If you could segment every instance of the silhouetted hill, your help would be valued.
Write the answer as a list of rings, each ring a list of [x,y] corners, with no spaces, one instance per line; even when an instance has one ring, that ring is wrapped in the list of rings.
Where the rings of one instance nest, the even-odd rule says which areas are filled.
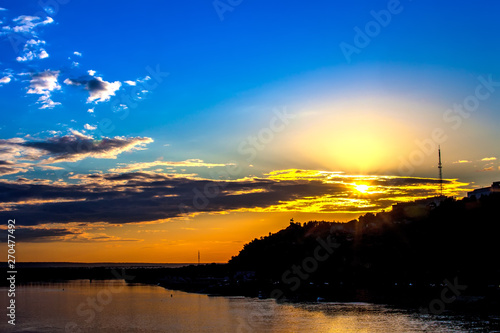
[[[346,296],[345,291],[352,291],[348,298],[354,297],[359,300],[353,293],[360,290],[371,291],[389,301],[400,293],[406,297],[426,299],[440,293],[448,282],[461,286],[460,296],[469,295],[494,295],[497,306],[500,283],[500,270],[498,262],[500,251],[500,193],[476,200],[466,198],[458,201],[451,198],[432,199],[397,205],[392,211],[375,214],[367,214],[347,223],[335,223],[320,221],[313,221],[301,224],[291,222],[287,228],[269,236],[254,240],[244,246],[240,253],[228,262],[233,270],[254,271],[257,280],[270,281],[291,298],[314,294],[335,298]]]

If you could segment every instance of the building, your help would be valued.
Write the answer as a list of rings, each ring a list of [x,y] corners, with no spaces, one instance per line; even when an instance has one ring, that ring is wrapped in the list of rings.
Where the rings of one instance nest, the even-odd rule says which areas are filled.
[[[493,182],[491,186],[490,187],[480,188],[467,193],[467,197],[470,198],[473,196],[477,198],[479,198],[484,195],[489,195],[492,193],[496,192],[500,193],[500,181],[496,181],[498,182]]]
[[[401,202],[396,204],[392,206],[392,210],[397,213],[402,214],[406,216],[413,216],[413,217],[421,215],[426,215],[428,212],[441,204],[441,202],[447,198],[446,196],[438,196],[417,200],[410,202]]]

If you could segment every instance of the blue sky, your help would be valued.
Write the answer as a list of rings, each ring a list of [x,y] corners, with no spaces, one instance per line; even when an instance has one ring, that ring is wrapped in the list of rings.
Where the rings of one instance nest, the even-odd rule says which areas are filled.
[[[339,172],[349,175],[367,175],[397,177],[425,177],[431,184],[437,175],[437,144],[442,146],[446,177],[452,185],[449,194],[463,195],[467,189],[488,185],[500,177],[499,151],[500,53],[498,16],[500,4],[494,1],[465,2],[439,1],[263,1],[53,1],[46,4],[42,1],[0,1],[0,107],[3,121],[0,125],[1,179],[4,184],[49,184],[62,187],[87,184],[89,174],[111,175],[144,172],[153,177],[184,177],[190,181],[205,179],[271,179],[273,171],[293,170]],[[483,97],[473,111],[460,114],[452,109],[474,99],[479,90]],[[447,139],[436,142],[431,134],[438,128]],[[227,173],[227,167],[238,165],[238,172]],[[357,51],[345,56],[346,45]],[[381,209],[385,204],[373,204],[373,209]],[[405,196],[421,196],[410,191]]]

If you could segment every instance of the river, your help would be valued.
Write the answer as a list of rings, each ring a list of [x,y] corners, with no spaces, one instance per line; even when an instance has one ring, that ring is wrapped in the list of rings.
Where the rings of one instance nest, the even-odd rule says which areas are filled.
[[[486,320],[471,316],[422,314],[417,311],[397,309],[388,306],[363,303],[276,303],[273,299],[261,300],[253,298],[233,297],[214,297],[169,290],[156,286],[137,284],[128,284],[120,280],[99,281],[76,280],[60,283],[37,283],[18,287],[16,291],[16,326],[8,324],[6,314],[2,315],[1,332],[105,332],[109,333],[136,332],[295,332],[477,332],[492,332],[498,330],[498,321]],[[0,288],[2,294],[2,309],[7,314],[7,288]]]

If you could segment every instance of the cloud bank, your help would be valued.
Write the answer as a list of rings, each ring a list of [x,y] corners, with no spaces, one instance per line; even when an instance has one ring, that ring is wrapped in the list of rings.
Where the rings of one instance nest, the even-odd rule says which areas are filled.
[[[437,195],[440,180],[429,178],[383,177],[375,176],[352,176],[314,171],[299,171],[309,176],[292,177],[298,170],[285,170],[278,173],[270,174],[263,178],[258,178],[223,181],[203,179],[191,176],[149,172],[81,174],[72,177],[78,184],[58,183],[34,183],[27,180],[0,182],[0,193],[10,193],[0,198],[1,207],[0,218],[15,216],[29,226],[51,223],[104,223],[119,224],[158,221],[202,212],[215,213],[234,211],[265,211],[270,212],[289,211],[335,213],[377,211],[388,207],[400,199],[412,200],[416,198]],[[465,184],[450,180],[445,181],[446,194],[457,193]],[[362,194],[356,191],[353,181],[369,183],[370,192]]]
[[[146,137],[134,137],[130,138],[124,137],[104,138],[97,140],[91,136],[87,136],[74,130],[71,135],[51,137],[47,139],[34,141],[27,141],[21,138],[17,138],[6,140],[0,140],[0,158],[7,160],[38,160],[43,164],[48,164],[60,162],[75,162],[85,158],[92,158],[115,159],[116,156],[124,152],[143,149],[144,145],[153,142],[153,139]]]

